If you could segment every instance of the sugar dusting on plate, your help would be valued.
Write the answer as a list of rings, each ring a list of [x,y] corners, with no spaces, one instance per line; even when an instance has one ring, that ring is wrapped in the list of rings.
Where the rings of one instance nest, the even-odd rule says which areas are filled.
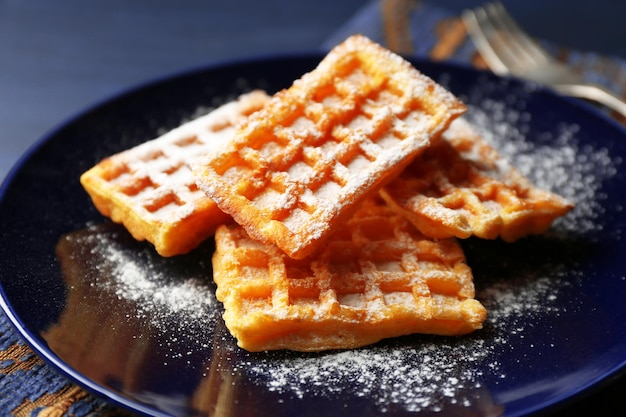
[[[242,365],[248,374],[258,377],[270,390],[300,398],[341,395],[368,396],[382,412],[402,407],[407,411],[440,411],[453,407],[478,407],[484,412],[497,412],[497,406],[485,401],[487,394],[483,382],[487,369],[490,381],[506,378],[508,371],[496,358],[498,352],[509,351],[516,355],[515,348],[524,343],[524,332],[540,317],[548,317],[564,313],[560,293],[564,288],[576,285],[579,272],[563,265],[553,265],[545,271],[537,270],[530,274],[501,280],[494,279],[487,283],[477,282],[477,297],[489,311],[485,329],[467,337],[456,339],[429,337],[417,338],[406,344],[377,346],[353,351],[282,359],[268,355],[264,357],[255,356],[253,361]],[[612,158],[608,149],[578,144],[576,137],[579,127],[575,124],[560,124],[553,140],[540,144],[525,141],[525,135],[531,116],[523,111],[512,110],[510,104],[484,99],[479,107],[471,107],[467,117],[474,127],[523,173],[538,186],[558,193],[576,204],[576,208],[566,217],[557,221],[551,233],[557,236],[571,233],[580,235],[602,230],[602,223],[597,220],[603,215],[602,183],[614,175],[622,161]],[[556,341],[547,340],[542,349],[554,347]],[[475,274],[475,281],[482,277]]]
[[[254,354],[239,352],[238,360],[230,364],[232,373],[245,376],[246,380],[285,398],[366,398],[381,412],[401,409],[409,412],[446,410],[450,407],[475,407],[478,401],[482,410],[497,408],[493,403],[484,404],[486,372],[490,381],[507,378],[508,369],[496,359],[500,353],[524,344],[524,333],[537,317],[548,317],[563,313],[559,297],[564,288],[577,285],[577,271],[558,264],[545,269],[540,268],[527,275],[511,276],[501,280],[493,278],[481,283],[483,269],[478,268],[475,274],[477,297],[490,312],[484,329],[462,338],[448,338],[416,335],[356,350],[315,354],[285,354],[281,352]],[[471,106],[467,118],[511,163],[540,187],[557,192],[575,203],[576,207],[568,216],[557,221],[549,234],[556,236],[591,234],[602,230],[603,198],[602,183],[614,176],[623,161],[613,158],[607,149],[577,143],[577,124],[560,124],[546,141],[530,142],[524,139],[532,116],[523,111],[523,101],[514,105],[482,98],[478,102],[480,106]],[[146,317],[156,326],[169,325],[171,317],[178,317],[180,329],[203,327],[213,329],[220,318],[215,312],[218,308],[210,286],[194,279],[167,284],[161,278],[163,273],[146,262],[136,263],[135,255],[100,240],[98,248],[112,265],[112,280],[107,283],[118,298],[136,301],[138,317]],[[558,341],[548,341],[544,348],[553,346]],[[197,337],[211,338],[211,335],[197,333]],[[210,346],[204,342],[197,346]]]
[[[546,132],[539,135],[543,143],[527,141],[525,137],[532,116],[528,113],[511,109],[509,104],[484,98],[479,109],[474,107],[469,110],[468,118],[483,136],[487,140],[522,173],[530,179],[536,186],[559,194],[577,204],[572,213],[556,221],[555,230],[575,232],[581,234],[601,230],[602,224],[596,220],[603,214],[602,201],[605,197],[602,192],[602,183],[616,174],[623,161],[619,158],[613,158],[607,148],[578,143],[576,136],[580,129],[577,124],[561,123],[555,127],[556,132]]]

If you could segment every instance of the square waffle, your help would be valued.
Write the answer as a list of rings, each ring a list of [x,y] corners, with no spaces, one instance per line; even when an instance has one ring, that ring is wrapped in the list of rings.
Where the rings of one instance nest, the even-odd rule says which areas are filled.
[[[351,213],[359,202],[372,190],[399,173],[411,159],[424,150],[449,125],[450,121],[465,111],[465,106],[446,90],[419,72],[405,60],[362,36],[354,35],[333,49],[314,70],[295,81],[290,88],[277,93],[263,109],[250,117],[237,131],[228,147],[205,158],[194,169],[198,186],[255,239],[275,244],[293,258],[302,259],[316,250]]]
[[[381,189],[380,193],[389,205],[405,216],[424,234],[433,238],[445,238],[453,236],[463,239],[473,235],[481,238],[492,239],[499,237],[510,242],[526,235],[544,233],[558,217],[564,215],[573,208],[573,204],[560,196],[536,187],[502,157],[485,141],[465,119],[456,119],[440,140],[413,161],[398,177]]]
[[[182,125],[155,139],[104,159],[81,176],[80,181],[101,214],[123,224],[137,240],[149,240],[161,256],[172,256],[188,252],[214,233],[217,225],[230,220],[229,216],[222,212],[213,201],[197,188],[190,165],[198,157],[212,151],[230,139],[237,124],[247,116],[263,107],[270,97],[262,91],[254,91],[220,107],[205,115]]]
[[[217,285],[216,297],[225,305],[224,318],[226,325],[241,347],[250,351],[282,349],[309,351],[356,348],[390,337],[415,333],[447,335],[461,335],[480,328],[486,317],[486,309],[475,298],[472,270],[466,265],[462,250],[454,238],[436,241],[425,238],[403,217],[396,214],[380,201],[368,197],[350,220],[344,223],[327,244],[310,258],[298,260],[289,257],[274,245],[261,243],[249,237],[243,228],[234,223],[220,226],[216,232],[216,250],[213,256],[214,281]]]

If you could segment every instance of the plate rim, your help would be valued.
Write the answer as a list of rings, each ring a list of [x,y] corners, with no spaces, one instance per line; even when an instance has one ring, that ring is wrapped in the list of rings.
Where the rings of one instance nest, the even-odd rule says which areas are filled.
[[[326,54],[322,50],[304,51],[261,54],[217,61],[180,69],[125,87],[94,102],[60,121],[25,150],[10,169],[0,185],[0,204],[4,203],[5,193],[24,167],[39,150],[43,146],[54,140],[63,129],[79,121],[92,112],[97,112],[105,106],[166,82],[171,82],[197,74],[225,68],[230,66],[241,67],[265,61],[283,61],[287,60],[320,59]],[[167,417],[171,415],[124,396],[87,378],[64,361],[42,342],[37,339],[16,312],[4,289],[4,279],[0,274],[0,306],[12,327],[29,347],[46,363],[70,380],[95,396],[106,400],[125,409],[148,416],[160,416]],[[594,117],[621,133],[626,138],[626,127],[601,109],[585,101],[563,96],[548,87],[513,76],[499,76],[487,70],[479,69],[460,62],[438,62],[419,56],[404,56],[419,69],[421,64],[435,66],[453,72],[471,72],[478,75],[484,75],[492,79],[510,80],[514,83],[529,86],[536,92],[547,95]],[[626,351],[623,360],[612,367],[610,371],[588,381],[575,390],[571,390],[533,407],[527,407],[524,412],[503,415],[510,417],[517,417],[565,407],[580,398],[597,392],[619,376],[626,373]]]

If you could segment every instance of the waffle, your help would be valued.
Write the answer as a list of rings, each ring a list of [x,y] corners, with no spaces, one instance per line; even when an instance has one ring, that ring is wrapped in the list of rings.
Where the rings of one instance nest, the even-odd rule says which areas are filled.
[[[326,245],[310,258],[298,260],[289,257],[274,245],[261,243],[249,237],[243,228],[233,223],[219,227],[215,235],[216,250],[213,256],[213,271],[217,289],[216,296],[225,306],[224,320],[232,335],[236,337],[239,346],[250,351],[285,349],[300,351],[314,351],[356,348],[390,337],[415,333],[446,335],[461,335],[480,328],[486,316],[486,310],[474,297],[473,277],[458,243],[454,238],[436,241],[425,238],[403,217],[369,197],[351,219],[343,224]]]
[[[500,237],[505,241],[512,242],[523,236],[545,232],[558,217],[564,215],[573,208],[573,204],[560,196],[536,187],[502,157],[481,137],[465,119],[456,119],[438,142],[413,161],[401,175],[381,189],[380,193],[388,204],[408,218],[422,233],[433,238],[445,238],[453,236],[463,239],[473,235],[481,238],[492,239]]]
[[[137,240],[147,240],[153,244],[157,252],[165,257],[186,253],[213,234],[217,225],[230,220],[230,216],[222,212],[213,201],[197,188],[190,166],[196,158],[214,150],[230,139],[237,123],[264,105],[270,97],[262,91],[254,91],[216,109],[208,114],[186,123],[160,137],[105,159],[83,174],[80,181],[100,213],[118,223],[122,223]]]
[[[397,174],[456,118],[465,111],[465,106],[448,92],[412,67],[407,61],[362,36],[354,35],[332,50],[315,69],[294,82],[290,88],[278,92],[262,110],[253,115],[239,128],[227,148],[204,159],[194,169],[198,186],[255,239],[275,244],[293,258],[302,259],[316,250],[369,192]]]

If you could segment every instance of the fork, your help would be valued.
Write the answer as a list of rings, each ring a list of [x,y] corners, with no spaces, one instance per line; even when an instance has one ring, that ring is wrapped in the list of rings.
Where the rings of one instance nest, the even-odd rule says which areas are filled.
[[[599,85],[586,82],[582,75],[553,57],[527,34],[514,20],[499,1],[462,12],[462,18],[469,35],[479,52],[493,72],[499,75],[513,75],[546,85],[564,95],[590,100],[600,104],[626,117],[626,102],[607,89]]]

